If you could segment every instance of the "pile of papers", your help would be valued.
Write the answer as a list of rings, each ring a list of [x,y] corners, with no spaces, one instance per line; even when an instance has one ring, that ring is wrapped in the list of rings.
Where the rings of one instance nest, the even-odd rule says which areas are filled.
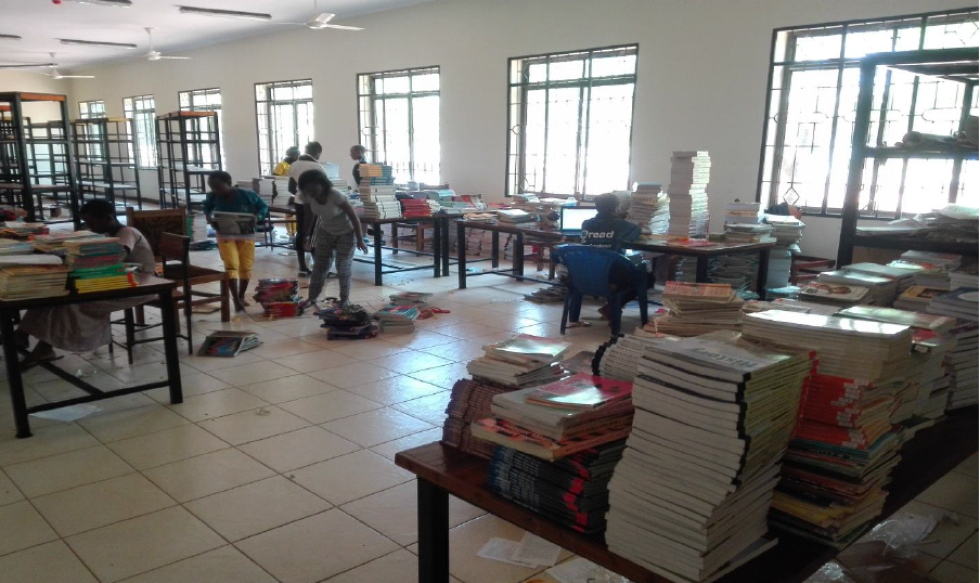
[[[775,545],[775,540],[766,539],[768,511],[779,476],[780,460],[789,440],[799,402],[800,390],[814,367],[812,352],[773,350],[739,340],[736,333],[718,332],[650,348],[640,363],[633,396],[636,409],[632,432],[627,440],[627,448],[610,483],[610,508],[606,538],[609,550],[671,580],[684,583],[714,580]]]
[[[707,151],[675,151],[672,158],[671,179],[667,192],[669,196],[669,221],[668,234],[677,237],[706,237],[708,232],[708,199],[706,190],[710,177],[710,158]]]
[[[956,345],[946,356],[944,364],[950,376],[950,394],[948,409],[953,409],[978,404],[978,357],[978,324],[974,322],[966,322],[955,327],[949,332],[956,340]]]
[[[632,194],[630,205],[626,219],[640,226],[643,234],[663,234],[667,232],[669,221],[669,200],[666,194],[661,191],[660,183],[639,182]]]
[[[69,269],[61,265],[10,265],[0,268],[0,297],[6,300],[31,299],[63,296],[69,293],[66,287]]]
[[[662,303],[669,309],[668,313],[655,316],[653,322],[647,324],[645,329],[667,334],[684,337],[696,336],[718,330],[738,330],[741,323],[743,301],[728,284],[702,284],[668,281],[662,295]]]
[[[467,370],[472,376],[489,380],[509,387],[527,387],[550,382],[560,377],[563,373],[562,367],[557,363],[570,347],[570,343],[523,334],[507,340],[484,347],[485,355],[467,363]]]
[[[79,293],[110,290],[137,286],[133,273],[128,273],[122,261],[126,251],[115,237],[94,239],[66,241],[63,246],[67,249],[66,265],[70,268],[74,286]]]
[[[298,281],[294,279],[277,279],[260,279],[253,298],[263,307],[265,316],[273,318],[293,317],[297,316],[299,303],[298,292]]]
[[[637,366],[646,350],[651,347],[667,342],[676,342],[680,337],[659,333],[648,333],[638,329],[636,333],[609,340],[598,348],[595,355],[593,367],[601,377],[633,382],[637,372]]]
[[[494,396],[498,394],[514,391],[514,388],[477,378],[473,379],[459,379],[452,387],[449,403],[446,410],[447,417],[443,427],[443,443],[465,452],[485,458],[490,458],[495,447],[493,443],[473,437],[470,427],[474,421],[485,418],[490,415],[491,402]]]
[[[393,304],[379,310],[374,314],[374,318],[379,322],[382,332],[386,334],[398,334],[411,333],[415,331],[414,321],[419,317],[419,307],[415,302],[404,305],[397,305]]]
[[[837,270],[819,273],[817,281],[821,284],[827,284],[831,287],[838,285],[867,288],[870,296],[869,303],[881,306],[891,306],[896,297],[897,289],[897,283],[895,279],[861,272],[844,268]]]

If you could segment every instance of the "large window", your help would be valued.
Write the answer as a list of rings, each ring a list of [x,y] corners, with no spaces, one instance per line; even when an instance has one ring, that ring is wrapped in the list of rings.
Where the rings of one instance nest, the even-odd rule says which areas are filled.
[[[135,130],[135,139],[140,168],[155,168],[157,164],[156,133],[155,122],[155,104],[153,95],[143,95],[124,98],[123,103],[124,114],[126,118],[133,119]]]
[[[84,119],[101,118],[106,117],[105,101],[95,100],[93,101],[89,101],[79,102],[80,119]]]
[[[787,201],[813,214],[840,215],[845,196],[858,91],[860,58],[872,53],[979,46],[977,10],[966,10],[954,13],[930,14],[864,22],[855,22],[776,30],[758,198],[767,205]],[[869,144],[895,145],[909,130],[947,135],[958,128],[965,85],[951,81],[917,76],[894,70],[877,74]],[[859,204],[862,216],[889,219],[941,207],[949,198],[954,174],[954,163],[945,159],[883,159],[869,162]],[[961,170],[958,202],[975,206],[979,195],[965,186],[977,183],[977,161],[966,161]],[[971,113],[976,114],[978,91],[973,93]]]
[[[312,79],[255,84],[256,109],[258,132],[260,173],[268,176],[277,162],[284,157],[287,149],[292,146],[302,147],[313,139],[314,117],[314,109],[312,97]]]
[[[182,91],[178,93],[179,101],[179,107],[181,111],[203,111],[216,112],[219,134],[222,168],[226,168],[225,159],[223,120],[220,89],[215,88],[198,90]],[[204,162],[210,162],[208,159]]]
[[[440,183],[440,87],[439,66],[358,75],[359,120],[361,143],[371,150],[371,159],[392,166],[395,181],[402,184],[411,180],[429,184]]]
[[[628,46],[509,59],[508,152],[507,194],[534,192],[564,195],[579,194],[598,194],[627,188],[630,177],[631,133],[638,46]]]

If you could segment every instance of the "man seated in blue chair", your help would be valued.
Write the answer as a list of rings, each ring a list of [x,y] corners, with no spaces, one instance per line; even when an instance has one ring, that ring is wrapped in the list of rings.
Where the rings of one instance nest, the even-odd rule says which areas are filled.
[[[597,216],[582,222],[581,244],[604,248],[623,253],[623,244],[638,240],[641,233],[640,226],[621,217],[619,213],[620,198],[611,192],[596,197],[595,202]],[[610,283],[619,287],[633,289],[634,274],[623,270],[618,264],[610,274]],[[633,253],[628,255],[635,264],[639,264],[642,260],[641,254]],[[598,309],[604,319],[608,319],[608,304]],[[628,292],[623,304],[636,298],[635,292]]]

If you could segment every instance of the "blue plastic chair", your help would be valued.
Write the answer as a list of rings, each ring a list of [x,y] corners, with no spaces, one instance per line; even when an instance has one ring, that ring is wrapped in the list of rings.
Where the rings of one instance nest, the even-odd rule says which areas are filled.
[[[619,265],[634,274],[633,289],[640,308],[642,325],[648,323],[647,295],[648,285],[646,269],[643,264],[636,265],[629,259],[617,252],[589,245],[563,245],[555,247],[554,254],[557,262],[565,265],[569,274],[569,284],[562,316],[560,331],[564,336],[569,318],[574,322],[579,320],[583,296],[603,297],[607,300],[609,308],[609,319],[612,336],[618,336],[620,332],[622,310],[625,303],[624,299],[632,289],[618,289],[610,283],[610,275],[615,265]]]

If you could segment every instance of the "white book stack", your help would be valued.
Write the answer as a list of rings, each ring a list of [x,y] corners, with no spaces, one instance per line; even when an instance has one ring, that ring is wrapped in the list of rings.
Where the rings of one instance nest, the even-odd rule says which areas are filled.
[[[823,272],[818,275],[818,282],[822,284],[838,284],[846,286],[858,286],[868,288],[870,296],[870,303],[881,306],[891,306],[897,295],[897,282],[893,279],[864,273],[844,268],[838,270]]]
[[[726,204],[725,223],[726,227],[731,224],[756,224],[761,222],[761,203],[757,202],[751,203],[744,203],[737,200],[735,202]]]
[[[635,416],[627,447],[609,485],[610,503],[606,541],[611,551],[671,580],[683,583],[712,581],[775,545],[775,540],[767,539],[767,515],[779,477],[781,459],[793,429],[802,386],[814,367],[810,352],[773,350],[739,340],[736,333],[717,332],[649,348],[640,362],[633,390]]]
[[[364,179],[359,188],[359,195],[364,207],[364,217],[378,219],[401,218],[401,206],[396,197],[396,190],[393,184],[371,184],[369,179]]]
[[[673,281],[668,281],[661,297],[664,306],[669,309],[669,313],[659,315],[646,325],[646,329],[654,328],[658,332],[684,337],[696,336],[719,330],[738,330],[741,322],[743,301],[730,284],[701,284]]]
[[[853,272],[887,278],[895,281],[897,290],[895,295],[899,295],[914,284],[916,271],[903,268],[867,262],[852,264],[842,268]]]
[[[670,216],[668,235],[679,237],[706,237],[708,232],[708,199],[706,190],[710,177],[710,158],[707,151],[675,151],[672,158],[671,178],[668,188]]]
[[[792,216],[774,215],[764,215],[764,220],[773,227],[772,235],[776,238],[776,245],[787,246],[798,244],[802,238],[805,227],[804,223]]]
[[[956,347],[946,354],[944,364],[950,376],[950,395],[947,409],[950,410],[978,404],[978,384],[980,380],[978,373],[978,324],[974,322],[965,322],[953,328],[950,333],[956,340]]]
[[[643,234],[666,234],[669,224],[669,200],[667,195],[662,191],[661,184],[648,182],[639,182],[632,194],[630,205],[627,216],[628,220],[640,226]]]
[[[644,332],[642,328],[637,328],[636,333],[611,340],[603,345],[597,352],[598,364],[598,375],[604,378],[633,382],[637,372],[637,366],[646,350],[659,344],[678,341],[679,337],[664,334],[650,333]]]
[[[560,378],[565,372],[558,362],[568,350],[571,344],[562,341],[522,334],[501,342],[484,346],[485,355],[467,363],[467,371],[475,378],[481,378],[511,387],[528,387],[551,382]]]

